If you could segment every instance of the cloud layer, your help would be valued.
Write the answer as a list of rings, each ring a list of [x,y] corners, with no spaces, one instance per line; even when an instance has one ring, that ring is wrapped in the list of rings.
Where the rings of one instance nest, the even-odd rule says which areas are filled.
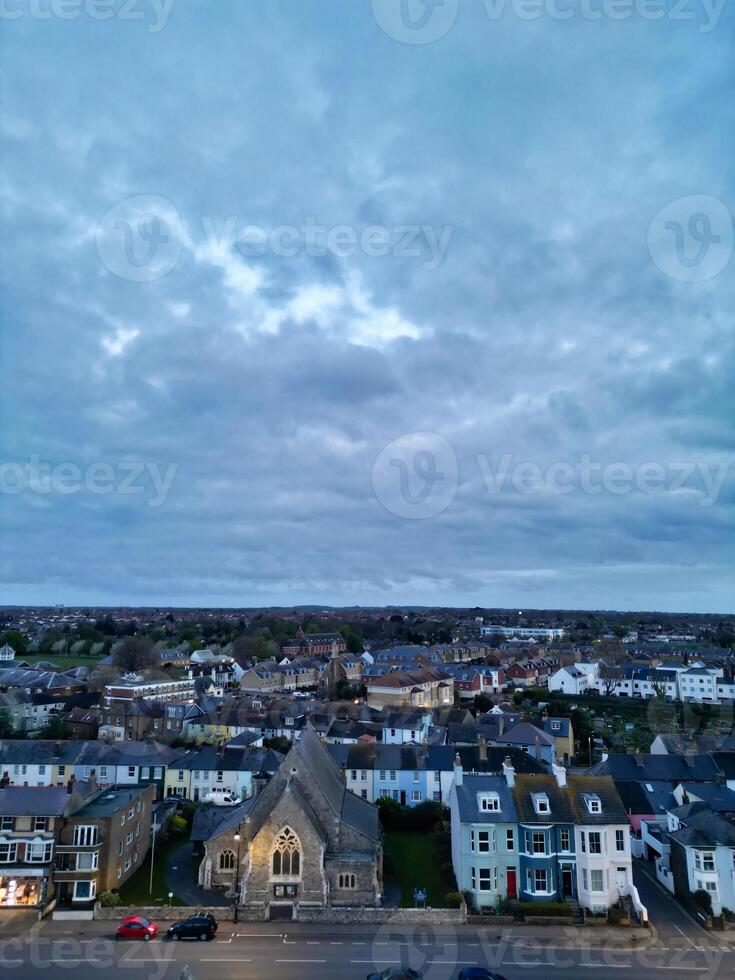
[[[176,2],[160,31],[151,7],[143,19],[35,18],[28,14],[6,22],[3,67],[3,412],[2,577],[5,602],[234,604],[399,602],[724,611],[732,610],[734,295],[726,216],[733,213],[733,14],[725,8],[714,30],[701,31],[702,20],[520,19],[509,10],[493,21],[483,3],[460,3],[452,28],[431,44],[405,44],[386,33],[368,4]],[[110,490],[100,491],[88,471],[98,463],[111,467]],[[163,501],[151,474],[176,469]],[[38,469],[70,464],[66,487]],[[510,459],[506,480],[487,483],[503,458]],[[584,483],[585,460],[598,469]]]

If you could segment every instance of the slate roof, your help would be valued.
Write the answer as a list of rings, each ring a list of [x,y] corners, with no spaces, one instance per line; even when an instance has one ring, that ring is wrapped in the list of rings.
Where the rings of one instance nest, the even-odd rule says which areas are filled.
[[[615,780],[615,787],[627,813],[634,815],[662,815],[676,805],[676,800],[673,794],[674,783],[664,780],[647,780],[643,782],[636,780]]]
[[[481,823],[516,823],[518,818],[512,791],[508,786],[505,777],[497,775],[481,775],[465,774],[461,786],[455,785],[455,790],[459,817],[462,822]],[[480,809],[478,801],[478,793],[494,792],[499,795],[500,811],[485,811]]]
[[[59,816],[63,814],[69,800],[69,794],[65,787],[20,787],[12,786],[0,791],[0,815],[25,816]]]
[[[567,781],[568,795],[576,824],[628,824],[628,815],[612,779],[606,776],[593,777],[589,776],[575,776],[569,775]],[[590,813],[585,801],[586,796],[598,796],[601,802],[601,814]]]
[[[647,781],[663,779],[680,782],[691,781],[712,781],[718,771],[718,765],[710,755],[677,756],[649,754],[637,754],[625,755],[611,754],[597,769],[611,775],[616,781],[620,779],[635,779]]]
[[[686,821],[686,826],[669,834],[670,839],[685,846],[694,846],[713,847],[719,845],[735,847],[735,823],[717,814],[704,810],[689,816]]]
[[[498,734],[495,738],[496,742],[511,743],[520,745],[535,746],[537,739],[541,745],[552,746],[556,743],[553,737],[530,723],[526,722],[520,722],[502,734]]]
[[[690,797],[696,797],[707,805],[712,812],[735,812],[735,791],[729,789],[725,786],[712,783],[681,784]]]
[[[568,794],[559,787],[554,777],[547,775],[517,775],[513,789],[513,797],[515,802],[519,823],[531,824],[574,823],[574,814]],[[532,794],[545,794],[549,799],[550,813],[546,814],[537,814],[533,804]]]
[[[570,718],[557,718],[555,717],[546,719],[543,723],[543,730],[554,738],[561,737],[565,737],[569,736]],[[558,729],[552,728],[552,723],[560,725]]]
[[[258,795],[251,798],[254,802],[248,812],[249,819],[245,831],[251,840],[258,831],[283,793],[292,792],[303,797],[307,804],[304,808],[311,820],[313,812],[318,824],[322,824],[312,800],[332,811],[337,827],[346,826],[373,842],[379,841],[380,834],[378,807],[347,791],[338,766],[311,726],[307,724],[299,741],[294,743],[277,772]],[[218,836],[238,823],[230,823],[225,828],[219,824],[210,836]]]

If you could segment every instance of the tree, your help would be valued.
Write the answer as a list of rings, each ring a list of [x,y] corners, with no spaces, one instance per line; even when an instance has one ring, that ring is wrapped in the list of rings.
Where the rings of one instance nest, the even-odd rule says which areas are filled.
[[[292,745],[289,740],[283,736],[273,736],[275,737],[263,739],[263,747],[265,748],[274,750],[283,754],[287,754]]]
[[[606,696],[611,696],[615,690],[618,684],[623,678],[623,672],[620,668],[604,665],[599,672],[599,677],[602,684],[602,693]]]
[[[123,639],[113,656],[113,664],[122,670],[133,673],[154,665],[157,659],[153,647],[153,642],[149,637],[141,636],[131,636]]]
[[[27,647],[27,641],[25,636],[19,630],[7,630],[0,635],[0,647],[7,643],[14,649],[16,656],[20,656],[26,653]]]
[[[62,718],[58,715],[52,715],[40,733],[39,738],[53,740],[64,740],[70,738],[71,734],[71,728],[67,721]]]
[[[7,709],[0,709],[0,738],[6,738],[11,737],[14,733],[14,729],[11,716]]]

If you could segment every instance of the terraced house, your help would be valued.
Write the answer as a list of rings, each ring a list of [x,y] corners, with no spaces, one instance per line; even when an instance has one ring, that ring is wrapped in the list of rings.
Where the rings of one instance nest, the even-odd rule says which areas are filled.
[[[196,801],[204,800],[214,792],[231,795],[244,799],[253,794],[253,779],[261,772],[270,775],[275,772],[283,759],[282,754],[272,750],[233,745],[220,747],[206,746],[185,752],[166,772],[165,793]]]
[[[520,888],[520,898],[530,902],[575,899],[590,911],[604,911],[632,890],[632,867],[628,817],[613,782],[609,777],[568,777],[564,767],[553,766],[553,776],[521,775],[516,778],[513,795],[518,816]]]
[[[517,816],[513,793],[515,773],[511,765],[506,762],[503,775],[469,774],[464,772],[461,760],[457,755],[450,798],[452,841],[452,861],[459,891],[470,893],[474,908],[480,910],[495,907],[502,898],[515,899],[518,893],[519,847]]]

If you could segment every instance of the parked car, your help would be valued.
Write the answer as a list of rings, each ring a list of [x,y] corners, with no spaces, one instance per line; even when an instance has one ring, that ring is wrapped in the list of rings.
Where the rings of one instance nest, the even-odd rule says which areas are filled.
[[[191,916],[186,919],[173,923],[168,929],[166,934],[168,939],[175,941],[181,939],[197,939],[203,941],[214,939],[218,925],[216,918],[210,914],[201,913]]]
[[[242,801],[234,794],[227,790],[214,788],[203,798],[203,802],[223,806],[234,806]]]
[[[402,967],[401,966],[388,968],[380,972],[375,972],[368,975],[367,980],[422,980],[423,974],[409,967]]]
[[[459,975],[458,980],[506,980],[500,974],[494,973],[483,967],[474,966],[463,969]]]
[[[148,941],[156,937],[158,933],[158,927],[156,923],[146,917],[133,915],[122,919],[117,929],[116,936],[117,939],[140,939]]]

